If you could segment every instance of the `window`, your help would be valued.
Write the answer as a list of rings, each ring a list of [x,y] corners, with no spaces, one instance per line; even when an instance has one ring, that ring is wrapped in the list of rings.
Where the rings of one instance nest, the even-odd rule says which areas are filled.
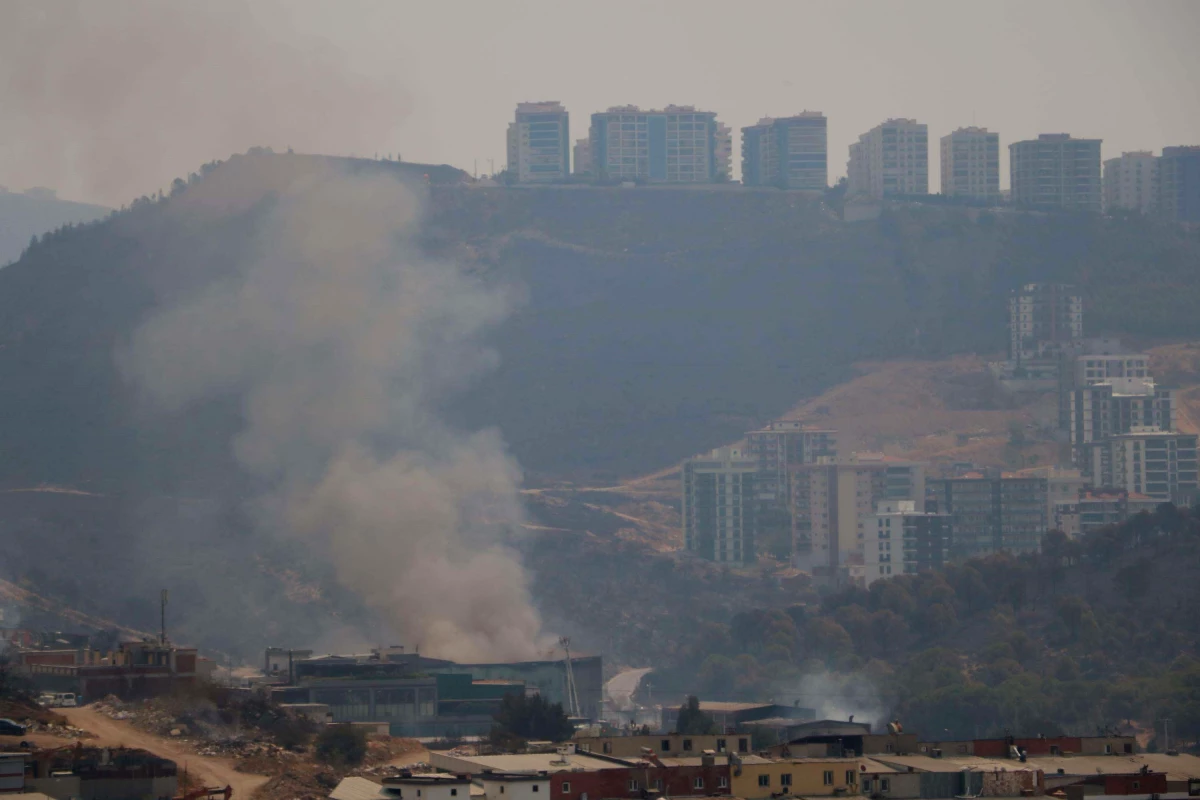
[[[451,788],[450,793],[451,797],[456,797],[458,793],[458,792],[457,788]]]
[[[792,785],[792,773],[785,773],[780,776],[780,782],[781,786],[787,787]]]
[[[823,784],[827,786],[833,785],[833,771],[823,771]]]
[[[653,788],[657,791],[661,792],[663,789],[663,778],[656,778],[653,782]]]
[[[563,794],[569,794],[571,791],[571,786],[570,782],[564,781],[561,786],[561,790]]]
[[[722,738],[717,738],[717,750],[720,752],[724,752],[727,748],[727,744],[726,739]]]
[[[682,749],[685,751],[692,751],[692,740],[684,738],[682,745]]]
[[[628,790],[631,792],[636,792],[640,789],[638,781],[635,779],[630,779],[628,782]]]
[[[1106,744],[1105,747],[1105,753],[1108,754],[1112,754],[1112,745],[1110,744]],[[1135,784],[1134,788],[1137,788],[1136,783]]]
[[[1132,789],[1137,791],[1140,787],[1140,782],[1138,781],[1133,781],[1132,784]]]
[[[531,791],[535,793],[539,792],[539,784],[535,783],[532,786]]]
[[[703,777],[698,776],[694,778],[693,785],[694,789],[700,790],[704,788],[704,782]]]
[[[742,753],[748,752],[748,738],[739,738],[738,743],[738,751]]]
[[[612,750],[612,742],[603,742],[603,752],[606,754],[611,754]]]
[[[665,753],[670,751],[670,740],[666,739],[662,739],[660,745],[661,751]]]
[[[880,778],[880,790],[886,792],[890,790],[890,779],[885,778]]]
[[[723,775],[719,777],[719,788],[723,789],[728,788],[728,778]]]
[[[770,787],[770,774],[760,774],[758,777],[758,785],[761,787]]]
[[[854,785],[856,782],[856,777],[857,773],[853,770],[847,770],[845,774],[845,782],[849,785]]]
[[[893,743],[889,742],[885,745],[886,752],[890,753],[894,752],[894,747]]]

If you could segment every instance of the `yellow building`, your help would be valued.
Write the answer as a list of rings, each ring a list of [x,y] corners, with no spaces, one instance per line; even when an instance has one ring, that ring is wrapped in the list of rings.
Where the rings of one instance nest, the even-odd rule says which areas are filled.
[[[859,777],[864,761],[859,758],[796,758],[771,761],[755,757],[742,759],[740,764],[735,761],[731,767],[731,794],[735,797],[753,800],[784,794],[806,796],[837,795],[853,795],[858,793]]]

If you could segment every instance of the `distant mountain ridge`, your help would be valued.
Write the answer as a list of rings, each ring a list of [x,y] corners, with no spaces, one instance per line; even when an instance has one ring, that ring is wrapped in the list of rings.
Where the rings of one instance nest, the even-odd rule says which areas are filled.
[[[12,192],[0,187],[0,267],[15,261],[29,244],[32,237],[38,236],[66,225],[82,224],[94,221],[110,213],[111,209],[97,205],[62,200],[50,189],[31,189],[22,193]]]

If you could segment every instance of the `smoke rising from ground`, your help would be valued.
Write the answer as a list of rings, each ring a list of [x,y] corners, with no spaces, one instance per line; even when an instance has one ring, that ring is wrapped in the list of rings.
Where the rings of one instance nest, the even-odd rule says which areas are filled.
[[[358,594],[383,620],[394,642],[420,646],[424,653],[456,659],[532,658],[543,645],[523,566],[505,541],[520,528],[519,471],[494,431],[461,434],[439,420],[438,403],[493,365],[495,356],[479,340],[509,312],[510,298],[502,291],[486,287],[453,265],[426,261],[411,243],[420,214],[417,195],[391,177],[326,174],[301,179],[284,193],[257,232],[256,256],[195,299],[156,315],[142,326],[119,357],[125,371],[159,408],[176,413],[204,400],[235,393],[242,401],[246,424],[231,446],[246,472],[270,488],[256,508],[260,528],[292,538],[330,563],[341,585]]]
[[[214,1],[201,3],[170,3],[142,0],[97,3],[80,0],[13,0],[0,9],[0,108],[4,108],[5,136],[0,152],[0,174],[8,186],[52,185],[63,196],[118,206],[162,188],[198,165],[260,144],[313,152],[370,154],[400,148],[395,134],[409,107],[409,95],[396,76],[380,72],[367,77],[349,67],[344,54],[329,42],[299,35],[288,26],[292,11],[287,3]]]

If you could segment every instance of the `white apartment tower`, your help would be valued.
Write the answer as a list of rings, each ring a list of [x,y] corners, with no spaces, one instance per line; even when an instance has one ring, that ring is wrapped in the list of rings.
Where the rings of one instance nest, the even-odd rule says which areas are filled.
[[[733,153],[732,130],[727,124],[717,121],[714,134],[715,140],[714,156],[715,166],[715,176],[718,181],[724,182],[732,179],[732,157]]]
[[[570,151],[568,111],[557,101],[518,103],[514,122],[509,125],[507,137],[508,170],[515,175],[517,183],[550,183],[564,180],[569,174]]]
[[[754,561],[754,515],[755,475],[759,465],[737,448],[724,447],[684,462],[682,470],[682,519],[685,548],[708,560],[738,565]]]
[[[999,171],[999,135],[984,128],[970,127],[959,129],[941,138],[941,193],[946,196],[961,197],[993,204],[1000,202]]]
[[[858,142],[850,146],[850,160],[848,164],[849,193],[879,199],[893,195],[928,195],[928,143],[927,126],[910,119],[890,119],[860,136]]]
[[[1159,159],[1149,151],[1131,151],[1104,162],[1103,182],[1104,208],[1106,212],[1121,209],[1133,211],[1147,215],[1152,214],[1157,208],[1159,185]]]

